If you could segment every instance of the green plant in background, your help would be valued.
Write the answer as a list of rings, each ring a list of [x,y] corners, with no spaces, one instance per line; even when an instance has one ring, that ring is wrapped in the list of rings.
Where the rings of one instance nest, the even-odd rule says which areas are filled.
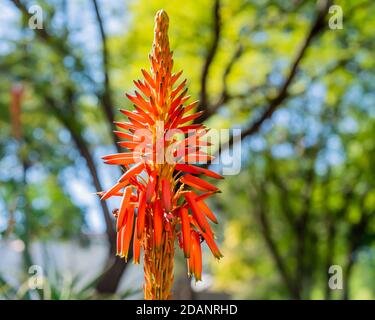
[[[375,200],[373,166],[375,155],[375,144],[373,140],[375,120],[371,115],[371,109],[363,108],[352,95],[353,84],[361,86],[366,94],[369,84],[368,73],[364,71],[363,77],[344,81],[348,89],[340,93],[341,97],[323,103],[319,102],[319,96],[304,98],[293,98],[282,113],[283,122],[274,125],[273,130],[258,138],[249,146],[247,174],[238,179],[230,179],[228,184],[222,186],[224,202],[220,203],[224,212],[228,212],[225,235],[234,234],[230,241],[225,241],[224,252],[233,252],[228,265],[216,268],[220,284],[228,289],[228,282],[233,284],[231,290],[241,297],[250,297],[255,294],[252,288],[271,298],[289,297],[296,299],[340,299],[359,298],[372,299],[374,295],[373,266],[375,231]],[[329,271],[331,266],[339,266],[343,274],[341,291],[329,288],[329,279],[333,276]],[[326,85],[333,85],[343,79],[338,75],[325,77]],[[245,281],[255,284],[246,291],[237,289]],[[260,281],[259,275],[267,272],[271,274],[269,281]],[[316,103],[314,115],[309,109]],[[232,276],[228,277],[229,271],[234,269]],[[269,252],[265,257],[261,252]]]
[[[25,193],[31,206],[31,240],[42,236],[46,241],[76,238],[85,227],[85,208],[78,206],[62,172],[78,173],[81,180],[94,185],[92,192],[103,190],[105,181],[92,150],[116,150],[115,138],[109,125],[116,117],[115,106],[123,106],[123,91],[134,88],[131,80],[139,77],[139,69],[147,67],[143,57],[148,54],[153,35],[143,31],[152,28],[152,18],[156,10],[163,6],[174,18],[174,27],[171,31],[171,45],[175,50],[176,69],[184,67],[191,94],[201,101],[199,108],[206,111],[205,123],[213,128],[243,127],[243,168],[240,175],[225,180],[219,187],[225,192],[214,203],[221,220],[225,220],[223,232],[223,253],[225,257],[218,268],[211,266],[217,290],[229,290],[235,297],[258,298],[343,298],[343,291],[327,291],[327,256],[351,274],[349,284],[344,290],[349,298],[373,298],[373,249],[374,171],[374,73],[375,69],[374,48],[375,5],[373,1],[341,0],[336,2],[344,11],[343,30],[328,29],[329,10],[319,11],[315,1],[275,1],[217,0],[185,1],[176,6],[173,2],[164,0],[127,2],[118,12],[125,12],[126,26],[113,31],[115,16],[108,8],[111,4],[122,5],[120,1],[107,1],[99,7],[95,0],[76,3],[79,12],[87,12],[98,40],[97,52],[80,41],[77,30],[87,25],[83,19],[72,19],[63,4],[76,2],[38,0],[44,11],[44,30],[29,30],[27,9],[30,1],[0,2],[0,6],[17,14],[15,19],[2,27],[0,55],[0,208],[1,238],[24,237],[24,200],[18,194],[23,187],[15,142],[11,137],[10,92],[14,83],[22,82],[25,88],[21,119],[25,141],[24,148],[31,164]],[[111,213],[103,201],[97,213],[104,222],[109,246],[108,259],[95,290],[114,293],[125,268],[123,261],[115,260],[115,230]],[[282,261],[281,268],[264,233],[258,203],[265,205],[271,238]],[[298,227],[292,227],[303,213],[306,202],[310,203],[307,224],[299,222]],[[285,216],[285,205],[289,205],[294,217],[292,225]],[[301,226],[307,231],[305,241],[297,241]],[[328,166],[322,165],[321,157],[331,158]],[[302,267],[302,275],[296,272],[297,260]],[[331,1],[318,1],[327,8]],[[322,132],[318,138],[314,138],[315,132]],[[308,188],[311,176],[315,182]],[[255,196],[263,201],[252,201]],[[334,246],[326,245],[333,239]]]
[[[29,278],[14,286],[0,275],[0,299],[13,300],[80,300],[111,299],[109,300],[126,299],[131,298],[135,296],[139,296],[141,290],[131,289],[124,290],[121,292],[114,294],[98,294],[95,289],[95,286],[98,280],[98,277],[83,284],[81,279],[82,275],[73,276],[68,273],[48,273],[43,280],[43,284],[41,288],[30,288]]]

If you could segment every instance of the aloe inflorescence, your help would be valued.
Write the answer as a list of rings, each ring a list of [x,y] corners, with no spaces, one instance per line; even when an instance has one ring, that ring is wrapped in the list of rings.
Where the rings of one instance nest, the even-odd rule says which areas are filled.
[[[120,110],[129,120],[115,123],[120,130],[115,132],[120,139],[119,146],[125,148],[125,152],[103,156],[104,162],[111,165],[119,165],[125,171],[114,186],[107,191],[100,193],[102,201],[111,197],[121,197],[120,208],[115,211],[117,222],[117,254],[127,260],[131,241],[133,245],[133,263],[140,263],[141,248],[144,252],[144,272],[145,278],[144,293],[145,299],[170,299],[173,280],[174,246],[177,239],[187,261],[189,275],[194,276],[197,281],[202,279],[202,243],[206,243],[216,258],[220,259],[222,255],[217,246],[209,222],[217,223],[216,217],[205,203],[206,199],[219,191],[217,187],[197,176],[204,176],[221,179],[221,175],[195,164],[209,161],[213,158],[205,151],[210,144],[202,138],[208,133],[207,127],[193,121],[199,118],[201,112],[191,113],[196,109],[198,102],[188,103],[186,80],[179,80],[183,71],[172,73],[173,61],[169,45],[168,33],[169,17],[163,9],[156,13],[155,21],[154,40],[149,58],[151,65],[150,72],[142,70],[143,80],[134,81],[136,88],[135,95],[126,95],[134,106],[134,111]]]

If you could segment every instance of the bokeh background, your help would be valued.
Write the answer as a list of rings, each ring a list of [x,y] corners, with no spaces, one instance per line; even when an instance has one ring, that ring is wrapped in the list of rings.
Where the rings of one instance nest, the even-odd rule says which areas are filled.
[[[138,0],[0,0],[0,299],[83,299],[104,298],[117,299],[142,297],[142,267],[127,264],[113,256],[114,232],[112,210],[119,204],[111,201],[102,204],[94,193],[107,188],[118,178],[118,170],[101,164],[100,156],[116,151],[111,121],[121,118],[117,108],[132,108],[123,93],[134,89],[132,80],[141,78],[140,67],[148,68],[148,56],[153,38],[153,17],[158,9],[164,8],[170,16],[170,40],[174,53],[176,70],[183,68],[193,100],[200,99],[199,108],[206,111],[203,121],[213,128],[242,128],[242,171],[220,182],[221,193],[211,203],[220,221],[215,231],[225,257],[218,263],[205,249],[203,282],[196,284],[186,279],[186,268],[181,254],[176,257],[175,298],[200,299],[204,298],[283,299],[375,299],[375,74],[375,3],[370,0],[315,1],[249,0],[154,1]],[[31,5],[39,5],[43,11],[43,29],[29,28]],[[342,289],[334,290],[328,286],[331,265],[339,266],[335,275],[342,276]],[[41,270],[44,277],[43,287],[32,290],[34,284]]]

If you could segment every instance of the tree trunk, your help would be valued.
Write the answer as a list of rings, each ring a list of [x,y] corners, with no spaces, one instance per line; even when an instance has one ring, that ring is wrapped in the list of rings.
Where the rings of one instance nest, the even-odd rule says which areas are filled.
[[[127,266],[124,260],[116,256],[116,234],[109,209],[105,201],[99,201],[103,211],[106,225],[106,232],[110,247],[106,266],[103,273],[96,284],[96,289],[98,293],[107,294],[111,294],[115,293],[122,276]],[[85,159],[97,191],[102,191],[103,189],[100,182],[94,161],[91,154],[86,145],[79,135],[73,134],[73,138],[81,155]],[[129,256],[130,261],[132,257],[132,253],[130,249]]]

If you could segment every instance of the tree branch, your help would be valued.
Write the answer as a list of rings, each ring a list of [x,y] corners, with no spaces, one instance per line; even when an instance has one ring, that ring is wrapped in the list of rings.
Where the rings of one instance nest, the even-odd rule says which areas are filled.
[[[347,254],[347,260],[344,272],[345,279],[343,287],[343,299],[348,301],[350,294],[350,279],[354,265],[356,261],[355,256],[358,250],[361,246],[363,241],[363,237],[369,224],[373,214],[366,211],[365,206],[365,199],[370,190],[367,190],[359,199],[360,203],[359,206],[361,210],[361,215],[358,223],[352,225],[349,232],[349,237],[350,245],[349,250]]]
[[[105,294],[116,292],[119,283],[123,273],[128,265],[121,258],[116,256],[116,235],[110,211],[105,201],[100,201],[100,205],[102,209],[106,227],[106,231],[109,244],[109,253],[103,273],[97,281],[96,286],[95,286],[98,293]],[[81,155],[85,160],[94,183],[95,188],[98,192],[103,190],[95,164],[94,159],[83,138],[77,131],[73,122],[62,114],[55,100],[50,97],[46,97],[46,104],[52,111],[62,124],[68,129],[77,148]],[[129,250],[129,260],[132,260],[132,250]]]
[[[292,64],[289,72],[283,83],[279,89],[278,93],[275,98],[273,98],[268,106],[264,110],[262,114],[245,130],[241,131],[241,139],[254,134],[258,132],[265,120],[271,117],[276,110],[288,96],[288,91],[290,85],[294,79],[301,61],[305,54],[312,41],[320,32],[324,27],[324,23],[328,10],[331,1],[326,0],[321,3],[318,7],[318,12],[316,17],[306,37],[302,43]],[[227,148],[232,147],[233,143],[233,136],[231,136],[229,142],[222,147]]]
[[[121,276],[127,265],[123,260],[115,256],[116,245],[115,240],[116,237],[110,212],[106,203],[101,200],[100,204],[105,222],[106,226],[106,231],[109,243],[110,243],[109,258],[106,265],[105,271],[99,280],[96,286],[97,291],[101,293],[115,293]],[[77,124],[76,119],[68,117],[62,113],[57,101],[51,97],[46,98],[52,98],[50,106],[55,115],[71,134],[76,146],[82,157],[86,160],[87,166],[93,179],[93,183],[97,191],[103,191],[94,161],[86,141],[83,138],[80,133],[76,131]],[[48,28],[34,29],[35,35],[57,53],[63,56],[73,56],[76,62],[75,67],[75,71],[81,72],[91,83],[96,83],[83,70],[81,60],[75,56],[70,47],[68,46],[66,37],[57,37],[48,33]],[[100,25],[103,23],[99,14],[100,21],[99,25],[103,43],[103,62],[104,76],[105,80],[103,94],[96,90],[95,92],[101,104],[104,113],[113,128],[113,116],[108,69],[108,57],[106,41],[104,30]],[[26,6],[19,0],[11,0],[25,17],[30,17]],[[72,103],[67,96],[66,101],[71,108]],[[113,142],[116,142],[116,138],[112,131]],[[96,5],[96,12],[98,16],[99,11]],[[115,147],[119,150],[119,146],[115,143]]]
[[[271,234],[272,234],[269,220],[266,213],[265,203],[264,198],[266,194],[266,191],[264,187],[260,186],[261,190],[258,193],[259,196],[257,197],[258,201],[251,201],[254,203],[259,203],[255,210],[259,221],[261,225],[262,234],[270,252],[273,259],[276,265],[283,280],[291,295],[295,299],[300,299],[300,294],[295,285],[294,287],[293,281],[288,272],[284,264],[283,259]]]
[[[208,77],[209,69],[215,56],[217,52],[220,37],[221,33],[221,27],[220,4],[220,0],[215,0],[213,8],[213,24],[214,22],[213,31],[213,39],[212,44],[208,51],[205,62],[204,62],[202,71],[201,75],[201,79],[200,84],[201,82],[200,102],[197,111],[201,111],[206,109],[208,105],[207,86],[207,81]]]
[[[223,85],[222,91],[219,98],[217,102],[211,105],[207,103],[205,112],[198,118],[194,121],[197,123],[201,123],[203,122],[213,115],[220,107],[221,106],[231,98],[228,92],[228,90],[227,79],[234,66],[236,61],[242,56],[244,50],[242,45],[239,45],[229,62],[224,71],[222,79]]]
[[[57,41],[56,41],[54,37],[50,35],[46,28],[43,28],[39,29],[38,28],[34,29],[34,31],[37,36],[45,42],[56,49],[60,52],[61,52],[65,55],[70,53],[68,48],[67,47],[65,42]],[[18,0],[10,0],[21,12],[23,15],[30,18],[32,16],[28,11],[27,7],[26,6],[22,1]]]
[[[84,67],[82,62],[80,58],[76,56],[69,46],[68,47],[67,41],[66,34],[60,38],[53,36],[48,32],[47,28],[44,27],[40,29],[34,29],[36,36],[51,48],[60,53],[60,55],[73,57],[75,61],[75,66],[79,68],[83,75],[90,83],[94,83],[94,81],[89,74],[83,71]],[[19,10],[23,16],[30,18],[31,16],[26,6],[22,1],[18,0],[10,0]]]
[[[120,149],[116,142],[118,141],[117,136],[112,132],[115,128],[113,123],[114,119],[114,115],[112,107],[113,106],[111,98],[110,86],[108,68],[108,53],[105,34],[102,21],[96,1],[93,0],[96,14],[100,30],[102,42],[103,69],[104,79],[104,88],[101,93],[95,92],[101,102],[103,111],[111,127],[111,135],[116,148],[119,152]],[[67,43],[67,39],[62,37],[57,37],[49,33],[47,28],[34,29],[35,35],[50,47],[63,56],[71,56],[74,58],[77,71],[82,72],[82,75],[92,83],[96,82],[85,72],[83,72],[83,62],[76,56]],[[25,17],[32,17],[25,4],[19,0],[10,0],[20,11]]]
[[[307,241],[311,233],[309,226],[311,212],[311,208],[312,194],[314,189],[314,185],[316,177],[315,172],[315,167],[317,155],[320,150],[318,145],[311,148],[305,149],[308,158],[310,152],[311,162],[309,167],[306,172],[304,179],[305,184],[303,188],[301,196],[303,205],[303,208],[300,216],[296,220],[296,225],[295,229],[296,237],[297,248],[296,253],[296,262],[295,283],[298,288],[298,292],[303,292],[305,281],[304,277],[306,272],[306,265],[309,265],[306,261],[306,251]]]
[[[273,169],[269,171],[269,175],[268,177],[273,184],[278,188],[278,192],[280,200],[281,206],[281,210],[288,224],[291,229],[295,228],[295,214],[289,202],[288,198],[290,191],[287,185],[283,180],[280,175],[277,168],[276,163],[274,163],[273,158],[269,156],[267,159],[269,163],[268,165]]]
[[[105,33],[103,21],[98,5],[97,0],[92,0],[94,6],[96,18],[97,20],[100,32],[100,36],[102,45],[102,61],[103,65],[104,85],[103,91],[101,94],[100,98],[104,111],[106,115],[107,119],[111,125],[112,129],[115,130],[114,121],[113,103],[112,103],[110,82],[109,73],[109,54],[108,50],[106,33]],[[118,151],[120,153],[120,149],[117,143],[118,139],[116,135],[112,131],[112,137]]]

